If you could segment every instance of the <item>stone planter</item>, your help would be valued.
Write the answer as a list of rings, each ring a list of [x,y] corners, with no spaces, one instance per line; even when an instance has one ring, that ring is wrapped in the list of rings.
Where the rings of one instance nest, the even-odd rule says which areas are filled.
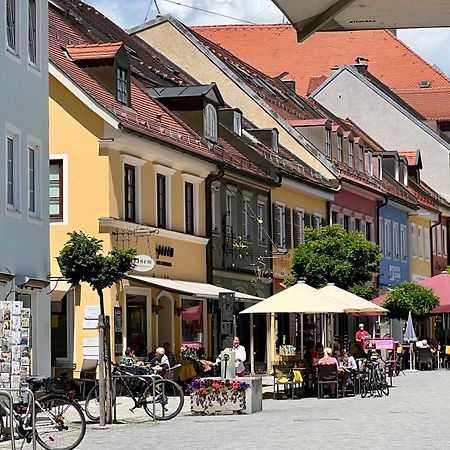
[[[232,412],[245,410],[246,404],[246,398],[245,391],[231,392],[232,391],[224,393],[214,393],[205,395],[191,394],[191,411],[193,412],[207,414]]]

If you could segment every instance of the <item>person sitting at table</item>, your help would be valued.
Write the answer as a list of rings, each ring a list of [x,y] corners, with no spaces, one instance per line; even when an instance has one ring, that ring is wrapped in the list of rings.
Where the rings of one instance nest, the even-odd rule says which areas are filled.
[[[173,366],[177,365],[177,361],[171,349],[171,345],[169,342],[165,342],[163,345],[164,350],[167,357],[169,361],[170,367],[175,367]]]
[[[155,357],[149,362],[149,366],[155,371],[160,372],[164,370],[170,369],[170,365],[168,357],[165,355],[165,351],[163,347],[158,347],[155,351]]]
[[[367,357],[366,351],[365,353],[362,343],[355,343],[352,348],[352,355],[356,361],[356,359],[366,359]]]
[[[314,342],[312,341],[308,341],[306,345],[306,348],[303,357],[304,361],[305,361],[310,364],[313,364],[314,346]]]
[[[336,358],[332,356],[332,349],[328,347],[326,347],[325,349],[324,347],[324,352],[323,357],[319,360],[318,364],[321,365],[336,365],[337,372],[339,373],[341,370],[339,366],[338,362]],[[335,391],[335,385],[331,383],[327,385],[330,387],[331,395],[334,395]],[[326,380],[329,378],[323,378]]]
[[[324,355],[324,349],[323,344],[319,342],[320,343],[316,343],[315,348],[317,355],[317,359],[319,359],[323,357]]]
[[[339,359],[339,366],[341,370],[340,375],[344,392],[348,384],[352,384],[351,379],[352,373],[358,370],[358,367],[355,359],[348,351],[345,347],[342,351],[341,357]]]
[[[119,365],[131,367],[135,365],[137,361],[134,350],[132,348],[128,347],[127,347],[123,356],[119,364]]]
[[[332,354],[335,358],[339,359],[339,358],[341,355],[341,347],[339,342],[335,341],[332,346]]]

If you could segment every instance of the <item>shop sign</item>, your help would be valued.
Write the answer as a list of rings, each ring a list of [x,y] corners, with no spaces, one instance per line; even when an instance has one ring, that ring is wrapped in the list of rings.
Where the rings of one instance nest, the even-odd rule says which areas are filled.
[[[155,264],[154,260],[149,256],[147,255],[137,255],[134,259],[136,264],[134,268],[134,271],[141,272],[146,272],[150,271],[154,268]]]

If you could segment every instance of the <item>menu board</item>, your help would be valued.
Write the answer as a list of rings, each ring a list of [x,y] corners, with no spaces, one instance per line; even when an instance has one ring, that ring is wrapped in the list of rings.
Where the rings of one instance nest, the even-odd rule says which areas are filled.
[[[21,380],[30,375],[30,323],[31,325],[30,308],[23,307],[23,301],[17,300],[12,301],[4,301],[0,302],[0,319],[1,341],[0,383],[0,386],[6,388],[19,388]]]

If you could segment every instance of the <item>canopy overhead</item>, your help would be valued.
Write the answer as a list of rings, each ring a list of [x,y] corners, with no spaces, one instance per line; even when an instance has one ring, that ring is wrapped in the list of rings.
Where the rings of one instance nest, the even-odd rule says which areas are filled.
[[[378,305],[364,299],[352,293],[338,287],[333,284],[330,284],[318,290],[325,293],[329,296],[339,301],[346,313],[351,313],[355,315],[384,315],[388,313],[388,310]]]
[[[50,295],[51,302],[60,302],[63,298],[73,287],[72,283],[67,282],[67,281],[58,280],[56,281],[51,281],[50,284],[50,291],[49,295]]]
[[[296,29],[298,34],[298,40],[302,41],[316,31],[332,31],[355,30],[414,28],[445,27],[450,27],[450,2],[445,0],[331,0],[272,0],[285,15]]]
[[[310,314],[333,313],[340,313],[344,312],[341,306],[332,298],[325,293],[310,286],[303,282],[298,282],[297,284],[282,291],[248,308],[240,313],[301,313]]]
[[[432,290],[437,297],[439,297],[439,305],[432,310],[430,314],[435,314],[450,313],[450,274],[446,271],[432,277],[425,278],[417,283]],[[379,305],[387,298],[387,294],[375,298],[373,302]]]
[[[153,287],[166,290],[174,293],[183,294],[189,296],[210,299],[219,299],[219,293],[234,293],[236,299],[243,301],[247,301],[252,303],[261,301],[261,298],[247,294],[223,288],[209,284],[196,282],[176,280],[144,276],[132,275],[128,275],[126,278],[133,281]]]

